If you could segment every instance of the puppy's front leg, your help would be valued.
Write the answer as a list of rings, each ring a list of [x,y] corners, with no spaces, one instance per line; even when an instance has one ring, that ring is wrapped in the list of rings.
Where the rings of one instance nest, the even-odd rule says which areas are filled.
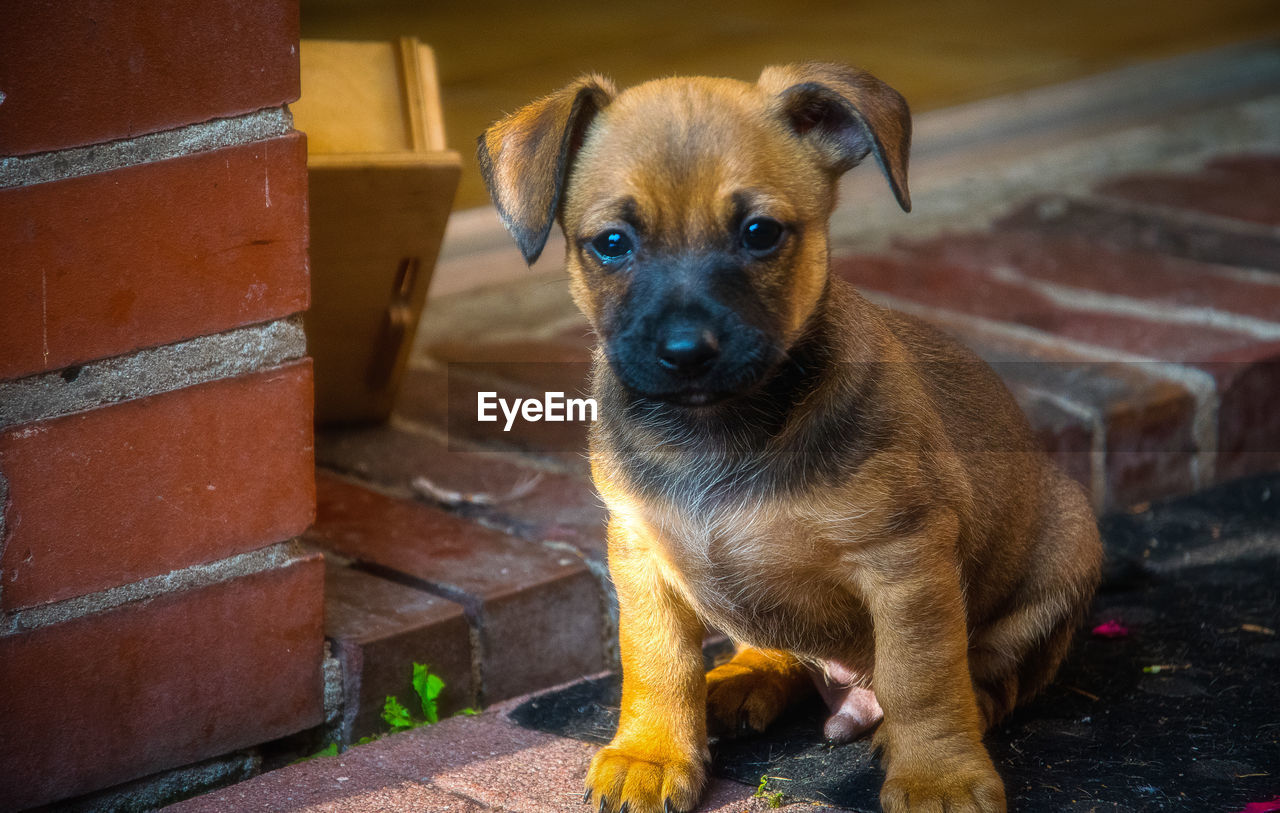
[[[1004,813],[1006,806],[1003,785],[982,742],[983,723],[973,691],[967,659],[966,615],[955,542],[959,524],[951,512],[938,512],[909,540],[897,539],[868,555],[858,574],[873,617],[875,637],[874,691],[884,712],[884,722],[875,737],[887,773],[880,799],[886,813],[913,811],[948,811],[952,813]]]
[[[666,813],[692,810],[700,797],[708,754],[706,740],[705,684],[700,645],[704,628],[689,605],[664,578],[650,543],[614,519],[609,526],[609,568],[619,599],[619,638],[623,677],[619,728],[612,742],[594,756],[586,778],[587,796],[598,800],[598,810],[612,813],[625,809],[629,813]]]

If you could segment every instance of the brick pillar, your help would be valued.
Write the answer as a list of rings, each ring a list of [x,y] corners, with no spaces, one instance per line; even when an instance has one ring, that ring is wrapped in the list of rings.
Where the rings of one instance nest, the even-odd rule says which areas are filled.
[[[322,722],[323,563],[290,541],[313,521],[314,501],[311,368],[298,315],[308,304],[305,140],[283,106],[299,96],[297,0],[7,2],[0,25],[0,766],[0,809],[20,809],[72,797],[298,732]]]

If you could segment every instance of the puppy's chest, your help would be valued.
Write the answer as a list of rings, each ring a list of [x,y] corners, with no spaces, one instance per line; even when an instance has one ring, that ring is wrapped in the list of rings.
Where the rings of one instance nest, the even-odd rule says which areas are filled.
[[[665,512],[661,519],[663,531],[656,535],[657,553],[664,559],[685,594],[707,622],[737,639],[759,645],[818,655],[850,637],[860,624],[860,611],[849,590],[849,581],[839,568],[840,550],[849,540],[837,538],[820,522],[764,507],[740,507],[699,512]]]

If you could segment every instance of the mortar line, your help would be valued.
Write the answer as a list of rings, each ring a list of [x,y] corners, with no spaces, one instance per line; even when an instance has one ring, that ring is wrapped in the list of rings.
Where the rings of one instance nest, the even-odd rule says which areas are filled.
[[[43,363],[47,365],[50,354],[48,340],[48,320],[47,307],[48,303],[47,290],[47,270],[42,268],[41,271],[41,298],[42,320],[42,347]]]
[[[8,482],[4,475],[3,471],[0,471],[0,560],[2,560],[7,544],[6,529],[6,517],[9,499],[9,489]],[[3,581],[4,571],[0,568],[0,607],[4,606],[3,602],[4,588]]]
[[[126,605],[145,601],[184,589],[203,588],[232,579],[286,566],[305,557],[295,541],[284,541],[268,547],[227,557],[211,562],[192,565],[165,573],[85,595],[12,611],[0,619],[0,637],[34,630],[88,615],[105,612]]]
[[[1127,316],[1146,321],[1208,327],[1220,330],[1246,334],[1254,338],[1269,340],[1280,339],[1280,323],[1248,315],[1223,310],[1213,306],[1197,306],[1143,299],[1123,294],[1117,294],[1071,285],[1066,285],[1034,277],[1010,265],[1001,264],[991,268],[989,272],[994,279],[1024,287],[1066,310]]]
[[[0,190],[79,177],[111,170],[135,166],[221,148],[241,145],[277,137],[293,132],[293,117],[286,106],[262,109],[238,116],[214,119],[168,130],[105,142],[22,156],[0,157]]]
[[[0,430],[27,423],[54,418],[105,405],[156,395],[194,385],[251,373],[304,357],[307,349],[300,314],[64,368],[0,382]]]

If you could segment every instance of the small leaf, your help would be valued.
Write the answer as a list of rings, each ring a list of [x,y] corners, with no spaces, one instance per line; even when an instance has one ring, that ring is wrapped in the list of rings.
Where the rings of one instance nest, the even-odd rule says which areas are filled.
[[[439,677],[433,674],[429,674],[427,681],[427,698],[432,701],[435,701],[441,693],[445,685],[443,680]]]
[[[423,714],[428,724],[433,724],[439,721],[437,700],[445,685],[443,680],[438,676],[430,673],[428,666],[424,664],[414,663],[412,682],[414,688],[419,697]]]
[[[758,786],[752,798],[764,798],[768,780],[768,775],[762,775]]]
[[[429,668],[426,664],[422,664],[414,662],[412,665],[412,684],[415,691],[421,698],[425,697],[425,688],[426,678],[429,673]]]
[[[383,719],[391,726],[393,733],[413,728],[415,724],[406,708],[393,696],[387,696],[382,714]]]

